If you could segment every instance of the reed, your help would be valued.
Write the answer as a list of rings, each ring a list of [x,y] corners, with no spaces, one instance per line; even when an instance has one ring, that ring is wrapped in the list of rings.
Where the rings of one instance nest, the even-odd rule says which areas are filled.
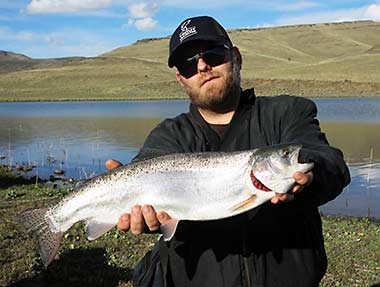
[[[8,128],[8,168],[11,169],[12,167],[12,161],[11,146],[11,128]]]

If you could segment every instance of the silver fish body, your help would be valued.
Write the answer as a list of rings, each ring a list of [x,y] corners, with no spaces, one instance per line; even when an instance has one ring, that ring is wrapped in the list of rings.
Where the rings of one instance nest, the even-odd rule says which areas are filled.
[[[132,163],[121,167],[113,171],[94,178],[86,182],[73,193],[54,206],[46,210],[29,210],[19,215],[16,219],[21,224],[36,238],[43,263],[47,266],[54,258],[58,250],[62,235],[66,231],[76,222],[85,221],[88,240],[94,240],[115,226],[121,213],[130,212],[132,206],[150,204],[157,210],[164,210],[174,218],[181,220],[213,220],[232,216],[249,210],[269,200],[277,193],[283,193],[288,191],[294,183],[293,174],[297,171],[307,172],[313,167],[312,163],[298,164],[299,145],[285,145],[276,147],[229,153],[196,153],[168,155],[140,162]],[[172,236],[173,230],[167,231],[163,229],[164,237],[166,232],[172,233],[168,237]]]

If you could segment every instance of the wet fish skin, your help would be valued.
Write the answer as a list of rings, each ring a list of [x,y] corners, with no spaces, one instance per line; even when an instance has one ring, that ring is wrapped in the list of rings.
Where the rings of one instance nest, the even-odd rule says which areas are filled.
[[[274,196],[276,192],[283,193],[288,191],[294,183],[292,176],[296,171],[307,172],[313,167],[312,163],[302,164],[298,163],[298,156],[301,146],[297,145],[285,145],[273,147],[240,152],[224,153],[217,152],[203,153],[173,154],[135,163],[128,164],[110,172],[96,177],[86,182],[73,193],[51,208],[25,211],[15,218],[36,239],[38,248],[44,265],[47,266],[54,258],[57,252],[64,233],[76,222],[85,221],[87,238],[92,241],[115,226],[121,213],[129,212],[132,206],[137,204],[141,205],[150,204],[157,210],[165,210],[175,219],[202,220],[219,219],[235,215],[255,207],[269,200]],[[176,225],[171,228],[163,227],[164,236],[169,238],[174,234]]]

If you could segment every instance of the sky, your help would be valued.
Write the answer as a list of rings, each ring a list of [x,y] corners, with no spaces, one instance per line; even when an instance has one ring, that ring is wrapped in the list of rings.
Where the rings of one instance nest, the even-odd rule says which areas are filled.
[[[209,15],[215,18],[227,29],[268,27],[289,25],[364,20],[380,21],[380,0],[340,0],[336,1],[328,0],[321,1],[305,0],[286,1],[270,0],[261,1],[257,0],[163,0],[159,1],[109,0],[0,0],[0,49],[23,54],[33,58],[46,58],[80,56],[90,57],[99,55],[119,47],[131,44],[141,39],[163,37],[169,36],[184,19],[195,16],[204,15]]]

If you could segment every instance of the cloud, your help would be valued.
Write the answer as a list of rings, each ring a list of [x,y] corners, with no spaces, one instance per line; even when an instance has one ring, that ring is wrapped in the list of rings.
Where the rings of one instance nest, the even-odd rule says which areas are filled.
[[[376,4],[373,4],[369,6],[368,7],[365,11],[365,16],[372,20],[376,21],[380,21],[380,5]]]
[[[32,0],[28,5],[26,9],[28,13],[35,14],[52,14],[71,13],[75,13],[84,11],[88,11],[95,10],[107,7],[112,4],[112,0]]]
[[[0,40],[7,41],[11,41],[28,42],[32,42],[37,40],[42,39],[39,35],[33,32],[29,31],[21,31],[15,32],[6,27],[0,27]]]
[[[159,10],[159,5],[155,2],[142,2],[138,3],[132,3],[128,5],[129,13],[131,18],[129,19],[127,24],[122,25],[122,28],[125,29],[131,26],[135,26],[139,30],[143,31],[152,30],[158,26],[158,22],[153,18],[154,14]]]
[[[3,41],[2,49],[21,53],[36,58],[52,58],[65,56],[95,56],[109,51],[124,44],[124,39],[116,39],[116,40],[109,38],[109,35],[102,35],[96,32],[85,30],[80,30],[75,28],[65,29],[50,33],[37,33],[29,31],[15,31],[7,27],[0,27],[0,42]]]
[[[149,17],[148,18],[140,19],[135,21],[135,25],[138,30],[143,30],[143,31],[147,30],[151,30],[157,27],[157,21]]]
[[[128,6],[132,18],[147,18],[151,17],[158,11],[159,7],[160,6],[156,3],[133,3]]]
[[[304,13],[300,16],[286,17],[279,18],[275,23],[277,25],[292,25],[296,24],[319,23],[337,22],[350,21],[367,20],[380,21],[380,5],[376,4],[371,5],[358,8],[348,9],[344,9],[333,11],[322,12],[308,13]]]

